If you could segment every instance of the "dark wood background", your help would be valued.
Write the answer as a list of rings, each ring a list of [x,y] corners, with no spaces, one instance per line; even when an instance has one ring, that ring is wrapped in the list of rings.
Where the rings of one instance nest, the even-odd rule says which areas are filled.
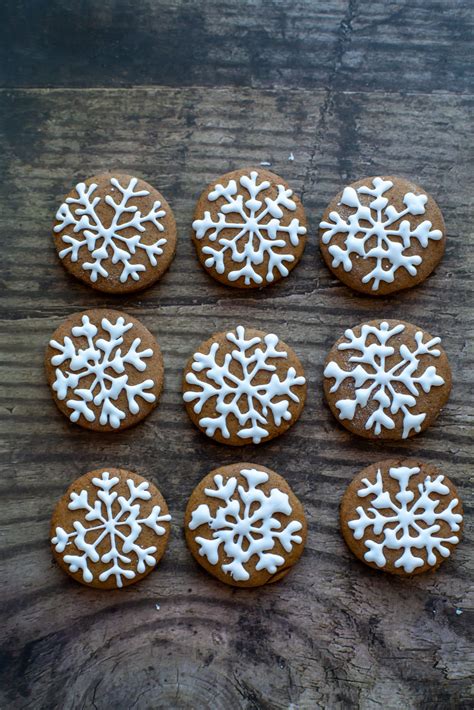
[[[468,525],[457,554],[434,574],[403,581],[371,570],[350,556],[338,531],[338,503],[348,481],[359,468],[384,457],[411,455],[439,464],[460,488],[468,518],[472,511],[473,319],[472,8],[471,0],[323,0],[184,1],[175,0],[5,0],[0,11],[0,55],[1,395],[1,654],[2,708],[161,708],[228,710],[342,708],[437,709],[472,707],[473,644],[472,533]],[[328,349],[345,328],[378,316],[407,319],[442,337],[453,367],[454,385],[451,398],[435,427],[407,442],[382,444],[357,439],[338,426],[322,400],[322,363]],[[318,255],[316,231],[324,206],[348,181],[375,174],[400,174],[420,183],[436,197],[447,221],[448,250],[436,273],[415,290],[379,300],[357,296],[333,279]],[[244,459],[267,465],[284,475],[304,504],[310,523],[308,546],[299,565],[282,583],[253,591],[226,587],[204,573],[187,553],[181,529],[185,503],[194,486],[211,468]],[[140,176],[160,189],[174,208],[179,230],[178,256],[160,284],[134,297],[112,299],[74,281],[61,266],[53,246],[51,224],[60,199],[79,179],[114,168]],[[165,356],[166,384],[160,407],[141,426],[121,434],[97,435],[71,424],[55,409],[43,375],[42,356],[48,337],[66,316],[79,310],[107,304],[139,317],[158,338]],[[309,383],[308,402],[301,419],[286,435],[265,445],[231,448],[212,443],[191,425],[180,400],[182,365],[204,337],[239,323],[275,332],[294,347],[304,363]],[[51,509],[73,478],[104,464],[134,469],[159,484],[173,515],[171,543],[164,561],[144,582],[121,591],[101,593],[74,583],[53,564],[47,539]],[[199,266],[188,234],[195,202],[204,184],[226,171],[265,160],[302,195],[311,231],[303,260],[288,279],[261,292],[242,292],[217,285]]]

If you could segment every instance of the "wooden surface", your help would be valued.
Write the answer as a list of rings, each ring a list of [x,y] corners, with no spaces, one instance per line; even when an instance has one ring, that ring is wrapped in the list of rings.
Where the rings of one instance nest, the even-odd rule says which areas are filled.
[[[9,0],[3,7],[0,167],[1,291],[1,604],[1,708],[162,708],[226,710],[342,708],[437,709],[472,707],[473,644],[472,543],[473,296],[472,90],[469,73],[472,8],[469,0],[385,2],[193,2],[111,0],[82,2]],[[435,426],[410,441],[383,444],[355,438],[337,424],[322,400],[322,365],[326,352],[345,328],[378,316],[407,319],[442,337],[453,368],[453,395]],[[447,253],[437,271],[416,290],[380,300],[356,296],[332,277],[319,256],[315,234],[325,204],[349,181],[374,174],[400,174],[420,183],[437,198],[447,223]],[[310,526],[307,548],[297,568],[282,583],[258,590],[232,589],[207,576],[187,553],[181,529],[187,496],[209,469],[241,459],[267,465],[286,477],[306,509]],[[113,167],[138,175],[159,188],[174,208],[179,230],[178,252],[170,270],[158,285],[133,297],[110,299],[67,276],[55,253],[50,227],[60,199],[77,180]],[[438,463],[457,485],[466,505],[467,523],[463,543],[437,573],[403,581],[366,568],[349,554],[338,531],[338,502],[355,471],[378,459],[407,454]],[[41,366],[47,338],[66,316],[83,308],[115,306],[141,319],[158,338],[165,358],[166,384],[160,407],[139,427],[119,434],[98,435],[70,424],[54,407]],[[212,443],[190,424],[179,396],[183,363],[203,338],[238,323],[276,332],[299,353],[309,381],[308,402],[300,421],[285,435],[265,445],[235,449]],[[54,503],[74,478],[104,464],[134,469],[159,485],[173,514],[171,545],[159,568],[140,584],[104,594],[75,584],[52,563],[47,528]],[[220,286],[199,267],[188,235],[194,204],[203,186],[225,171],[266,160],[302,195],[311,231],[303,260],[287,280],[259,292],[241,292]]]

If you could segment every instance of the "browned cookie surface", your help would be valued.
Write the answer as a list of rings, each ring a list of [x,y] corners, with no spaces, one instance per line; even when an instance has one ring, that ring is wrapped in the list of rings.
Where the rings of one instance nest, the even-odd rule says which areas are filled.
[[[266,286],[287,276],[301,258],[306,242],[306,216],[301,202],[282,178],[262,168],[249,167],[230,172],[214,180],[201,194],[195,209],[192,235],[199,259],[204,268],[216,279],[226,285],[243,288],[256,288]]]
[[[232,445],[255,444],[272,439],[286,431],[299,417],[304,406],[306,394],[306,382],[302,365],[293,350],[274,334],[267,334],[258,330],[238,326],[235,330],[215,334],[199,346],[186,365],[183,376],[183,397],[189,417],[203,432],[217,441]]]
[[[150,573],[164,554],[170,530],[169,522],[171,518],[164,498],[154,485],[137,474],[126,470],[113,468],[103,468],[87,473],[74,481],[59,501],[52,516],[50,537],[54,556],[61,568],[77,581],[89,586],[104,589],[115,589],[135,583]]]
[[[138,290],[147,287],[159,279],[169,266],[174,256],[176,245],[176,225],[172,210],[166,200],[158,191],[143,180],[120,173],[111,172],[92,177],[76,185],[66,197],[57,212],[53,230],[56,247],[63,264],[72,274],[94,288],[105,292],[124,293]]]
[[[355,476],[343,496],[340,511],[341,530],[348,546],[357,557],[371,567],[395,574],[407,576],[435,569],[451,554],[460,539],[463,523],[463,510],[455,486],[436,466],[413,459],[403,460],[386,460],[369,466]]]
[[[137,423],[150,413],[157,404],[163,384],[164,371],[161,351],[154,337],[140,321],[124,313],[108,309],[95,309],[70,316],[53,334],[46,349],[45,362],[47,379],[57,406],[70,420],[86,428],[98,431],[109,431],[124,429]]]
[[[266,467],[249,463],[238,463],[218,468],[208,474],[196,487],[188,502],[185,515],[185,535],[190,551],[202,567],[223,582],[236,586],[253,587],[280,580],[300,558],[306,541],[307,527],[303,508],[284,478]]]
[[[451,372],[447,356],[440,344],[440,338],[434,337],[415,325],[401,321],[391,320],[374,320],[347,330],[335,344],[327,356],[324,372],[324,390],[327,401],[335,417],[350,431],[361,436],[377,439],[404,439],[422,431],[432,424],[449,397],[451,386]]]
[[[426,279],[442,258],[445,247],[445,227],[441,212],[434,199],[419,186],[403,178],[390,176],[364,178],[347,187],[333,199],[325,211],[320,224],[320,249],[326,264],[341,281],[355,290],[372,295],[384,295],[414,286]]]

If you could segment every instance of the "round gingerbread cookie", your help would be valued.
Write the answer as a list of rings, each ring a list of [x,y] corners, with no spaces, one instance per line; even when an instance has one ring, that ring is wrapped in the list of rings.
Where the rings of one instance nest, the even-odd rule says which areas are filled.
[[[72,315],[53,334],[46,350],[45,363],[47,379],[57,406],[70,420],[86,428],[98,431],[108,431],[124,429],[137,423],[149,414],[157,404],[163,384],[164,371],[161,351],[155,339],[143,324],[136,319],[122,312],[106,309],[96,309]]]
[[[382,321],[374,320],[347,330],[332,348],[327,358],[324,373],[324,392],[329,405],[335,417],[350,431],[361,436],[374,439],[404,439],[426,429],[436,418],[448,399],[451,387],[451,372],[446,354],[440,346],[440,337],[433,337],[415,325],[397,320]]]
[[[372,295],[385,295],[414,286],[426,279],[442,258],[445,247],[445,228],[441,211],[432,197],[416,184],[402,178],[390,176],[364,178],[347,187],[333,199],[327,208],[320,224],[320,248],[326,264],[341,281],[355,290]]]
[[[463,510],[455,486],[431,464],[410,460],[386,460],[369,466],[355,476],[343,496],[340,511],[341,530],[349,549],[362,561],[374,568],[398,575],[408,576],[436,569],[452,552],[460,539],[463,522]]]
[[[249,463],[239,463],[218,468],[207,475],[194,490],[188,502],[185,515],[185,534],[189,549],[201,566],[220,580],[231,585],[245,587],[255,587],[282,579],[299,559],[303,551],[306,539],[307,527],[303,508],[284,478],[266,467]]]
[[[183,374],[183,397],[189,417],[199,429],[217,441],[235,446],[252,443],[257,444],[271,439],[285,432],[299,417],[304,406],[306,394],[306,382],[302,365],[293,350],[275,335],[237,325],[234,331],[218,333],[200,345],[198,350],[190,359]]]
[[[282,178],[262,168],[245,168],[224,174],[206,188],[199,199],[195,211],[193,225],[193,239],[201,265],[216,279],[226,285],[242,288],[256,288],[266,286],[287,276],[301,258],[305,246],[306,222],[304,209],[300,201]]]
[[[142,477],[127,470],[112,468],[102,468],[83,475],[70,486],[55,508],[51,522],[51,543],[54,557],[62,569],[77,581],[88,586],[103,589],[115,589],[135,583],[150,573],[164,555],[170,530],[168,509],[165,501],[158,489]]]
[[[148,287],[162,276],[169,266],[174,256],[176,245],[176,224],[171,208],[159,192],[143,180],[116,172],[95,176],[77,184],[67,196],[57,212],[53,231],[57,251],[65,267],[76,277],[98,290],[113,293],[127,293]]]

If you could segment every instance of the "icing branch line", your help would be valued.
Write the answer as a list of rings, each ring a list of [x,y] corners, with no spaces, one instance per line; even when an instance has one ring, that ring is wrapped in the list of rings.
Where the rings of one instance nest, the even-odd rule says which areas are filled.
[[[123,586],[122,578],[131,579],[135,577],[135,570],[120,568],[119,562],[131,564],[132,560],[126,553],[134,552],[137,558],[137,571],[142,574],[148,566],[152,566],[157,563],[153,555],[158,549],[154,546],[142,549],[136,542],[142,532],[142,525],[149,527],[159,536],[164,535],[166,531],[158,522],[169,522],[172,517],[168,514],[160,516],[161,508],[155,505],[147,518],[139,518],[140,504],[134,503],[137,499],[150,500],[149,484],[145,481],[136,486],[132,478],[126,481],[130,494],[128,499],[114,491],[110,492],[119,482],[119,477],[111,478],[109,472],[103,472],[101,478],[92,478],[92,484],[99,489],[94,506],[90,506],[87,490],[83,490],[78,494],[73,491],[70,495],[70,502],[68,506],[70,510],[86,510],[85,521],[100,520],[101,524],[87,528],[78,520],[73,522],[74,532],[68,533],[58,526],[52,541],[58,553],[62,553],[72,543],[82,555],[65,555],[63,559],[73,574],[81,570],[84,581],[90,583],[95,577],[88,563],[112,563],[110,567],[104,570],[98,577],[99,581],[106,581],[111,575],[115,576],[117,587]],[[105,538],[109,538],[109,550],[100,556],[97,549]],[[88,543],[86,539],[87,533],[104,530],[94,541]],[[116,500],[119,505],[119,512],[114,516],[112,507]],[[118,527],[128,527],[130,531],[126,536]],[[121,551],[117,546],[117,539],[122,541]]]
[[[364,556],[367,562],[373,562],[379,567],[384,567],[387,563],[384,553],[384,549],[400,551],[400,555],[394,563],[395,567],[402,567],[408,574],[425,564],[425,559],[412,553],[425,549],[427,563],[432,566],[437,563],[436,551],[443,557],[449,557],[450,551],[443,543],[456,544],[459,540],[458,536],[441,537],[435,534],[441,531],[440,521],[446,522],[453,533],[459,531],[463,515],[452,512],[459,502],[457,498],[452,499],[444,509],[438,510],[442,497],[449,495],[449,488],[443,482],[444,476],[440,475],[433,481],[429,475],[417,487],[419,497],[415,500],[415,493],[408,488],[410,478],[420,473],[420,467],[402,467],[390,467],[388,475],[398,482],[399,491],[395,496],[399,504],[393,501],[389,491],[384,489],[384,483],[381,470],[377,471],[375,483],[371,484],[367,478],[362,480],[363,487],[358,492],[359,497],[373,496],[372,504],[366,512],[362,506],[357,507],[356,512],[359,517],[348,522],[356,541],[363,538],[367,528],[372,527],[375,535],[383,536],[381,542],[370,539],[364,540],[367,551]],[[386,515],[382,511],[387,508],[394,514]],[[430,494],[438,494],[438,499],[432,499]],[[419,526],[418,521],[423,522],[425,527]],[[410,529],[417,534],[412,535]],[[393,522],[398,524],[392,527]]]
[[[427,219],[413,229],[409,220],[403,220],[397,229],[388,229],[391,225],[409,215],[416,216],[424,214],[428,196],[407,192],[402,199],[406,207],[399,212],[383,195],[393,187],[393,182],[377,177],[373,179],[374,190],[361,185],[357,190],[350,186],[345,188],[339,204],[356,209],[345,221],[336,210],[329,213],[329,221],[321,221],[320,228],[325,230],[322,236],[322,244],[329,244],[336,235],[344,235],[344,248],[332,243],[327,249],[333,258],[332,266],[336,268],[342,264],[345,272],[352,272],[353,264],[351,256],[375,260],[375,267],[361,278],[362,283],[373,281],[372,290],[377,291],[381,282],[392,283],[399,268],[403,268],[412,276],[417,275],[417,267],[423,262],[423,257],[419,254],[412,255],[403,253],[412,246],[412,241],[416,239],[422,248],[427,248],[429,240],[438,241],[444,236],[440,230],[432,230],[432,223]],[[370,195],[375,198],[367,207],[360,202],[358,194]],[[367,250],[366,244],[374,236],[377,241],[376,246]],[[390,268],[384,269],[384,260],[391,264]],[[370,227],[363,226],[365,221],[370,223]],[[393,237],[401,239],[397,242]]]
[[[255,170],[249,176],[241,175],[239,183],[249,193],[249,198],[244,202],[242,194],[237,194],[237,182],[231,179],[226,187],[218,183],[209,194],[208,199],[211,203],[223,197],[225,201],[220,208],[216,222],[212,219],[209,211],[205,211],[204,218],[193,221],[193,226],[197,239],[203,239],[209,231],[208,239],[213,242],[217,241],[219,248],[204,246],[202,252],[210,256],[205,262],[206,267],[215,269],[218,274],[225,273],[224,255],[230,251],[231,260],[236,264],[246,263],[241,268],[228,273],[229,282],[243,278],[246,285],[253,283],[260,284],[265,280],[270,283],[274,280],[275,269],[283,276],[287,276],[289,272],[283,262],[294,262],[294,254],[278,252],[274,249],[283,249],[288,246],[285,239],[278,239],[278,233],[287,234],[292,246],[298,246],[300,236],[306,233],[306,229],[300,225],[298,219],[293,219],[289,225],[281,225],[281,219],[284,215],[282,207],[290,211],[296,211],[296,203],[291,199],[292,191],[281,185],[277,186],[278,193],[275,199],[268,198],[258,199],[259,194],[272,186],[268,180],[257,185],[258,174]],[[267,272],[265,277],[261,276],[255,268],[264,263],[267,258]],[[223,230],[238,230],[236,235],[228,237],[218,237]],[[226,214],[239,214],[243,221],[226,221]],[[263,224],[262,220],[270,214],[273,219]]]
[[[204,492],[208,497],[221,499],[222,505],[212,515],[207,504],[201,504],[193,511],[189,525],[190,530],[194,530],[203,525],[208,525],[213,532],[211,539],[198,536],[195,539],[200,548],[199,553],[215,566],[219,563],[219,550],[222,545],[224,558],[230,558],[230,562],[221,564],[221,569],[238,581],[247,581],[251,575],[245,565],[256,555],[255,571],[265,570],[274,575],[279,567],[286,561],[282,556],[271,552],[275,545],[275,541],[279,540],[285,551],[291,552],[294,544],[302,544],[302,536],[295,534],[302,529],[302,524],[296,520],[290,520],[285,529],[277,530],[284,524],[273,515],[282,514],[288,517],[293,513],[288,495],[273,487],[268,495],[258,487],[269,480],[268,474],[256,469],[242,469],[239,474],[246,479],[248,488],[237,486],[237,477],[230,477],[225,484],[220,473],[214,476],[215,489],[206,488]],[[256,504],[255,512],[250,516],[250,509]],[[248,542],[247,549],[243,548],[244,539]],[[261,526],[255,527],[256,522],[261,522]]]
[[[237,337],[233,332],[227,333],[226,339],[238,348],[225,355],[223,365],[218,365],[216,357],[220,347],[218,343],[212,343],[208,354],[196,353],[192,366],[193,372],[186,374],[186,383],[198,387],[201,391],[185,390],[183,397],[185,402],[195,402],[193,409],[199,415],[207,401],[216,398],[214,406],[217,416],[204,417],[198,421],[210,437],[218,430],[226,440],[231,436],[226,418],[233,414],[242,428],[236,433],[241,439],[251,438],[254,443],[258,443],[268,435],[268,410],[272,413],[275,424],[279,427],[282,420],[290,421],[289,399],[299,403],[299,397],[291,390],[295,386],[304,385],[306,381],[304,377],[296,375],[296,370],[292,367],[288,368],[285,379],[281,379],[274,373],[266,383],[254,383],[254,378],[261,372],[275,373],[276,366],[270,361],[274,358],[287,359],[287,351],[276,351],[279,340],[276,335],[271,334],[264,336],[265,350],[257,348],[251,356],[246,354],[249,349],[261,343],[261,339],[257,337],[245,341],[245,330],[241,325],[236,328]],[[232,362],[238,362],[242,372],[240,377],[231,372]],[[276,402],[274,398],[284,396],[289,398]],[[204,380],[196,375],[204,371]],[[229,396],[233,396],[230,402],[226,401]]]
[[[56,372],[56,379],[53,385],[59,400],[65,400],[70,388],[79,399],[67,399],[66,404],[72,410],[71,421],[76,422],[82,414],[88,422],[95,421],[96,415],[88,405],[91,401],[96,406],[101,406],[100,425],[109,424],[114,428],[118,428],[127,414],[111,401],[116,401],[123,390],[127,394],[128,408],[132,414],[137,414],[140,408],[135,398],[140,397],[149,402],[155,401],[155,395],[146,391],[154,386],[154,380],[148,379],[135,385],[129,385],[125,367],[127,363],[142,373],[148,368],[143,359],[153,357],[153,350],[149,348],[139,352],[141,338],[135,338],[124,356],[122,355],[123,335],[133,327],[133,323],[125,323],[124,317],[119,317],[114,325],[104,317],[101,322],[102,328],[111,336],[108,342],[103,337],[95,341],[98,329],[85,314],[82,318],[82,326],[73,327],[72,332],[73,337],[85,336],[88,346],[84,349],[77,349],[70,337],[66,336],[63,344],[53,340],[49,344],[62,353],[52,357],[51,363],[57,366],[69,360],[69,367],[64,374],[58,366]],[[95,374],[95,378],[87,388],[77,388],[80,381],[91,374]],[[107,370],[114,372],[118,377],[108,373]],[[93,395],[98,385],[100,391]],[[106,381],[112,385],[107,389]]]
[[[130,277],[137,282],[140,277],[140,273],[146,270],[145,264],[132,264],[131,259],[137,248],[144,250],[152,267],[158,264],[156,257],[163,254],[163,246],[167,243],[167,239],[163,237],[150,244],[142,242],[139,233],[128,237],[120,233],[126,229],[133,228],[142,233],[146,231],[144,224],[149,222],[160,232],[164,232],[164,226],[159,220],[167,214],[161,207],[161,202],[157,199],[148,214],[143,216],[136,205],[127,206],[130,199],[144,197],[150,194],[147,190],[133,191],[139,180],[131,178],[128,187],[123,187],[116,178],[111,178],[110,183],[123,194],[120,203],[115,202],[110,194],[103,199],[115,212],[109,227],[105,227],[95,209],[102,199],[98,196],[91,198],[98,186],[93,182],[87,189],[85,183],[80,183],[75,187],[78,198],[68,197],[58,210],[56,217],[59,223],[53,228],[57,234],[73,224],[73,233],[83,232],[85,238],[81,241],[65,233],[60,239],[69,246],[59,252],[61,260],[70,253],[71,262],[77,262],[82,247],[86,247],[95,261],[82,263],[83,270],[90,271],[90,279],[93,283],[97,282],[99,276],[106,278],[110,276],[103,262],[111,258],[113,264],[122,263],[123,267],[119,281],[124,284]],[[133,213],[133,217],[125,222],[119,223],[120,218],[127,213]],[[69,205],[80,205],[73,213]],[[128,251],[118,246],[117,241],[125,245]],[[103,243],[98,246],[99,240]]]
[[[362,354],[350,356],[349,362],[358,364],[353,370],[344,370],[334,361],[328,362],[323,376],[336,379],[329,392],[336,392],[344,380],[348,378],[354,380],[355,398],[335,401],[341,420],[354,418],[357,407],[366,408],[371,397],[379,405],[372,413],[364,425],[367,430],[374,428],[374,434],[379,435],[384,427],[392,430],[395,426],[395,422],[386,412],[387,408],[393,416],[401,411],[403,415],[403,438],[407,437],[413,428],[417,433],[426,417],[426,412],[413,415],[408,408],[415,406],[417,398],[420,394],[418,386],[426,393],[430,392],[432,387],[444,385],[444,379],[438,374],[435,366],[428,366],[419,377],[414,375],[420,364],[419,355],[441,356],[440,350],[433,348],[440,342],[440,338],[434,338],[423,344],[423,332],[417,331],[414,337],[417,346],[412,353],[404,343],[399,348],[400,360],[390,370],[386,370],[386,358],[395,355],[395,349],[387,344],[392,337],[404,331],[406,327],[401,323],[389,330],[388,322],[382,322],[380,328],[367,325],[362,325],[361,334],[358,338],[352,330],[346,330],[345,335],[349,342],[343,342],[338,345],[338,351],[355,350]],[[394,383],[402,384],[410,394],[395,391]],[[377,338],[378,344],[368,345],[367,337],[372,334]],[[361,386],[372,380],[371,384],[365,388]],[[362,365],[369,366],[372,370],[365,369]],[[402,368],[402,372],[395,374]]]

